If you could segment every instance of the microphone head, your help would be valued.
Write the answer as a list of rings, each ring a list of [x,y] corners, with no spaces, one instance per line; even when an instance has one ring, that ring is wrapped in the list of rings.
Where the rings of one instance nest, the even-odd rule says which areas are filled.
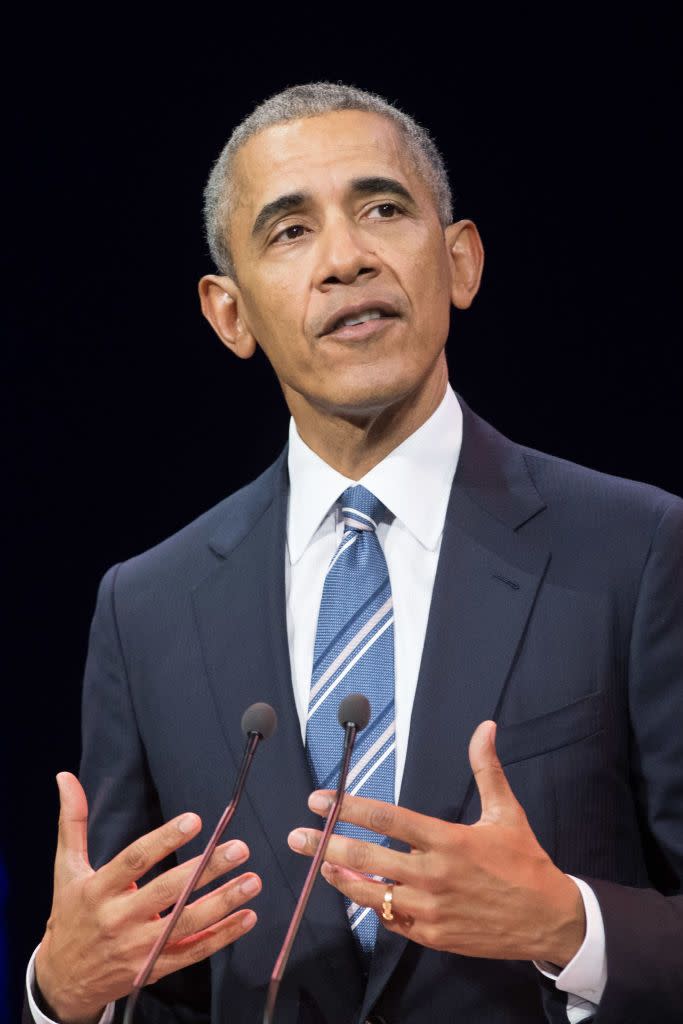
[[[277,716],[275,711],[268,703],[256,702],[246,709],[242,717],[241,726],[243,733],[247,736],[253,733],[257,733],[261,735],[262,740],[268,739],[275,731],[277,727]]]
[[[347,724],[354,724],[358,732],[365,728],[370,719],[371,713],[371,707],[367,698],[363,694],[355,693],[347,696],[340,704],[338,714],[339,721],[342,728],[346,728]]]

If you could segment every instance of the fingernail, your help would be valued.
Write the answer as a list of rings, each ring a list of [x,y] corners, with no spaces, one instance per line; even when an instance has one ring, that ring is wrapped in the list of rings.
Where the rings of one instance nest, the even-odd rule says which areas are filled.
[[[289,846],[297,850],[303,850],[306,846],[307,842],[305,833],[300,830],[294,830],[288,837]]]
[[[177,827],[181,833],[186,834],[192,832],[195,828],[198,820],[196,815],[192,814],[185,814],[177,823]]]
[[[321,869],[321,873],[325,879],[329,881],[333,873],[333,870],[331,866],[328,862],[323,862]]]
[[[314,792],[309,798],[308,803],[310,810],[326,812],[330,809],[333,801],[330,797],[318,792]]]
[[[243,917],[241,921],[242,927],[244,929],[251,927],[255,923],[257,918],[255,913],[253,911],[249,910]]]
[[[227,860],[231,862],[234,862],[240,859],[245,853],[243,844],[237,841],[233,841],[228,844],[224,851],[224,855]]]
[[[244,881],[240,886],[240,890],[243,895],[248,896],[254,895],[259,891],[260,885],[259,880],[255,877],[251,877]]]

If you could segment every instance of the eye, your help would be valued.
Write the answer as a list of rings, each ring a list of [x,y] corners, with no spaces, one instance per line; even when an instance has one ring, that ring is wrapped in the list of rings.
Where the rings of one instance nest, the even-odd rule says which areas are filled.
[[[370,212],[368,213],[376,215],[370,219],[391,219],[402,212],[401,208],[394,202],[384,202],[371,208]]]
[[[290,224],[279,231],[271,238],[271,244],[279,242],[284,242],[293,241],[302,236],[305,230],[304,226],[299,224]]]

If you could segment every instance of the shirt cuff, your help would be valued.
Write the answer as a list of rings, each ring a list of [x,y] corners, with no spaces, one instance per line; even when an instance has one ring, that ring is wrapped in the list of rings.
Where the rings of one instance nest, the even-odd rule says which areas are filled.
[[[571,961],[558,973],[555,966],[546,962],[534,962],[535,966],[546,976],[554,980],[558,989],[579,997],[597,1006],[601,1000],[607,981],[607,965],[604,926],[601,910],[596,896],[591,887],[581,879],[568,875],[580,890],[584,905],[586,921],[586,931],[583,943]]]
[[[39,1009],[36,1000],[35,960],[37,952],[40,947],[38,946],[34,951],[29,962],[26,974],[26,989],[28,1002],[32,1017],[35,1024],[58,1024],[60,1023],[47,1016]],[[115,1003],[109,1003],[99,1019],[98,1024],[110,1024],[113,1019]]]

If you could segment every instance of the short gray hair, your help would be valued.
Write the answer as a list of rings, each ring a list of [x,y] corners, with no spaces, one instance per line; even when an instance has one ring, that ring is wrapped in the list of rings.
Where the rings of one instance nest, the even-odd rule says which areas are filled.
[[[273,125],[343,110],[357,110],[378,114],[392,121],[401,133],[418,169],[423,175],[433,194],[441,223],[445,226],[452,221],[452,197],[444,160],[429,132],[406,113],[376,94],[348,85],[323,81],[293,86],[268,98],[236,127],[214,164],[204,191],[204,216],[206,236],[212,258],[221,273],[236,278],[229,238],[229,217],[234,201],[233,165],[236,154],[248,139]]]

